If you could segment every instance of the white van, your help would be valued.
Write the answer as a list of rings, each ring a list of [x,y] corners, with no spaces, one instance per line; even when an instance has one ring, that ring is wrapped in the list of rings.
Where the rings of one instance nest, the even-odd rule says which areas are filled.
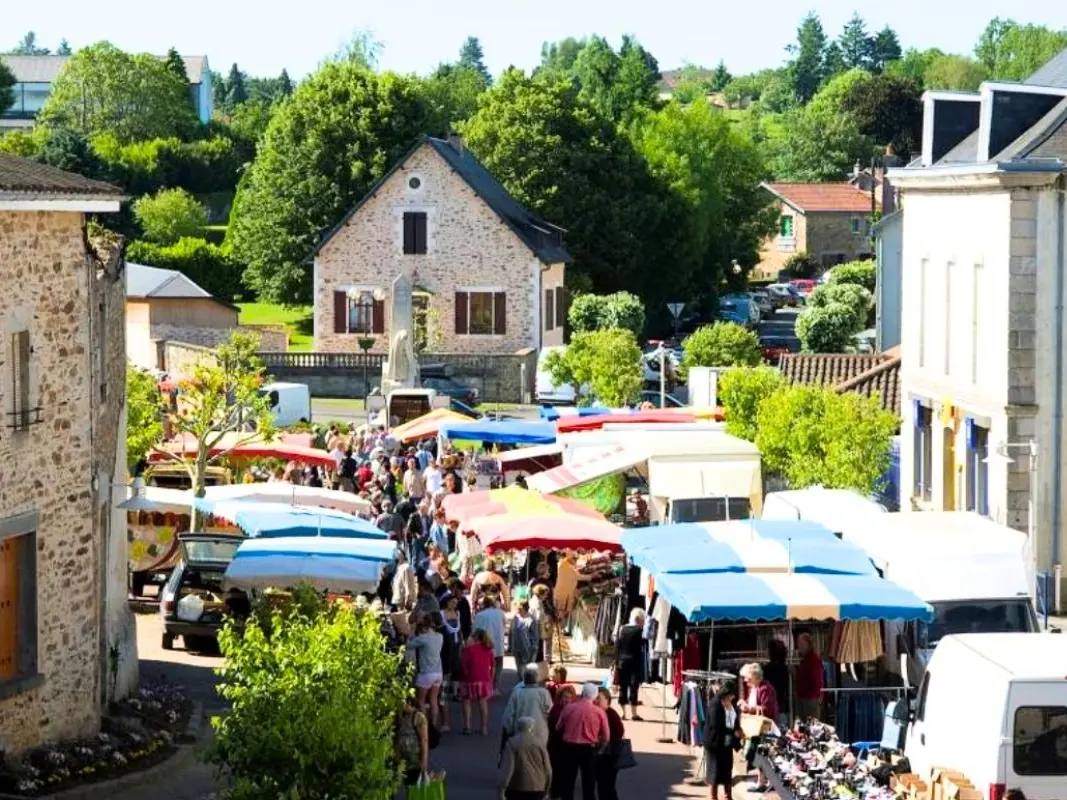
[[[574,387],[568,384],[555,385],[550,372],[546,369],[545,364],[549,355],[554,352],[562,353],[566,346],[555,346],[543,347],[538,356],[537,369],[535,381],[535,401],[540,404],[556,403],[567,405],[573,405],[576,400]]]
[[[262,386],[258,393],[261,396],[269,396],[271,405],[271,412],[276,426],[285,427],[301,423],[308,423],[312,422],[311,401],[309,387],[305,384],[277,382]]]
[[[943,637],[931,659],[921,685],[906,740],[905,751],[913,772],[927,779],[934,768],[950,769],[965,775],[987,800],[1001,800],[1008,789],[1021,789],[1028,800],[1062,800],[1067,797],[1067,636],[1042,634],[968,634]]]
[[[841,537],[843,529],[855,526],[857,522],[873,514],[883,514],[887,511],[883,506],[854,491],[841,489],[831,489],[818,486],[805,489],[769,492],[764,499],[761,518],[773,520],[804,520],[820,524]]]

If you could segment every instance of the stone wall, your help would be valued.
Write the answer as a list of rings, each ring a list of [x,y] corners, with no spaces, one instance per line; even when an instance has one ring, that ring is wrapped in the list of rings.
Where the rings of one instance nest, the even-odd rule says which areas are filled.
[[[91,734],[98,730],[103,676],[100,657],[102,548],[93,522],[96,511],[92,481],[96,450],[92,439],[94,398],[100,392],[93,379],[90,309],[90,267],[87,261],[81,213],[0,212],[0,283],[5,289],[0,315],[3,338],[0,348],[0,398],[5,426],[0,431],[0,522],[36,512],[37,677],[0,683],[0,741],[9,752],[17,752],[41,742]],[[28,330],[32,348],[29,385],[31,406],[40,406],[39,421],[24,432],[8,429],[12,407],[11,334]],[[34,576],[20,571],[19,580],[34,581]]]
[[[539,332],[543,326],[540,313],[541,263],[505,223],[429,145],[422,147],[374,194],[316,256],[314,270],[315,352],[357,352],[360,334],[334,333],[334,292],[352,289],[379,289],[385,292],[383,331],[389,331],[389,289],[394,278],[403,271],[410,275],[414,285],[429,292],[429,341],[433,350],[452,353],[513,353],[521,349],[540,346]],[[502,335],[455,334],[455,292],[466,290],[506,292],[506,332]],[[427,212],[427,254],[403,255],[403,211]],[[389,347],[386,334],[375,334],[374,353],[386,353]],[[419,177],[419,188],[410,189],[409,179]]]
[[[206,359],[213,359],[214,355],[212,349],[178,341],[160,340],[156,342],[158,355],[157,368],[163,370],[172,375],[190,375],[197,362]]]
[[[289,334],[288,329],[285,325],[265,324],[257,325],[239,325],[237,330],[243,333],[251,333],[259,337],[259,352],[286,352],[289,347]]]
[[[867,230],[867,215],[851,213],[825,212],[816,212],[805,215],[806,242],[805,247],[807,253],[820,261],[832,254],[842,254],[845,262],[856,260],[861,256],[870,257],[874,250],[870,236]],[[859,233],[853,233],[851,229],[851,221],[854,217],[863,220]]]

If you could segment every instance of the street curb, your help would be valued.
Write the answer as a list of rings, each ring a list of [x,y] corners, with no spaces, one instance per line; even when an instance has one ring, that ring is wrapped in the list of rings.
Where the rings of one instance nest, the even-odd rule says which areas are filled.
[[[43,800],[105,800],[118,790],[144,783],[155,783],[183,770],[197,759],[204,735],[209,728],[204,725],[203,704],[195,701],[188,723],[174,754],[149,768],[137,771],[109,780],[77,787],[44,796]],[[0,800],[27,800],[26,796],[0,793]]]

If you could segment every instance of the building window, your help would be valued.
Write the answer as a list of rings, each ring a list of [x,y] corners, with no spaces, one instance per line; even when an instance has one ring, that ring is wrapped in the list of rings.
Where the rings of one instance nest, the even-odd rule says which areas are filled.
[[[11,335],[10,347],[11,351],[12,377],[12,399],[13,403],[10,423],[10,427],[17,431],[26,430],[30,427],[32,411],[30,396],[30,360],[31,352],[29,331],[20,331]]]
[[[416,176],[411,176],[408,181],[408,185],[411,190],[417,190],[421,187],[422,183],[420,178]]]
[[[369,290],[356,290],[348,294],[348,312],[347,333],[371,333],[374,329],[374,301],[373,292]]]
[[[794,217],[790,215],[781,215],[779,222],[779,236],[782,238],[794,238]]]
[[[413,254],[427,254],[427,212],[404,212],[403,219],[403,253],[408,255]]]
[[[865,218],[861,217],[850,217],[850,230],[853,235],[865,235],[867,232],[867,227]]]
[[[36,515],[25,515],[14,519],[0,520],[0,686],[7,682],[37,675],[37,656]]]
[[[506,295],[503,291],[487,290],[479,290],[459,291],[455,293],[455,333],[461,335],[504,335],[506,331]]]
[[[563,286],[557,286],[555,289],[555,312],[557,327],[563,328],[565,326],[566,310],[566,303],[565,290]]]
[[[989,430],[976,424],[973,419],[967,418],[965,425],[967,444],[966,483],[966,510],[976,512],[982,515],[988,515],[988,464],[984,461],[988,456]]]
[[[913,400],[914,428],[914,455],[912,496],[927,501],[931,500],[932,494],[933,467],[932,426],[932,410],[922,405],[919,400]]]
[[[544,291],[544,327],[545,331],[551,331],[556,327],[555,314],[554,292],[551,288]]]

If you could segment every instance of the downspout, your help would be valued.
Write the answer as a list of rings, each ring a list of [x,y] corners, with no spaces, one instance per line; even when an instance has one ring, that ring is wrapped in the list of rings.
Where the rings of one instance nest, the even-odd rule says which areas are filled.
[[[1057,183],[1056,253],[1055,284],[1055,352],[1054,405],[1052,425],[1052,511],[1051,515],[1052,531],[1050,555],[1047,566],[1049,575],[1054,574],[1054,565],[1058,562],[1060,549],[1062,453],[1064,355],[1064,277],[1065,219],[1065,195],[1064,180],[1062,176]],[[1045,604],[1046,610],[1051,602],[1048,591],[1049,581],[1046,576],[1045,587]],[[1053,596],[1059,595],[1057,587]]]

